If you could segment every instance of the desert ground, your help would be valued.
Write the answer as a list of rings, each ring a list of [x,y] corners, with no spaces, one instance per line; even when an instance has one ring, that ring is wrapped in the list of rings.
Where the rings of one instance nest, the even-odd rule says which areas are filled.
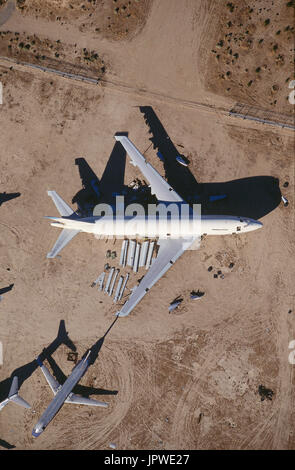
[[[294,2],[186,0],[30,0],[6,1],[0,7],[0,79],[3,85],[3,103],[0,107],[1,138],[0,273],[0,338],[3,348],[3,363],[0,367],[0,401],[6,398],[12,375],[19,375],[20,395],[33,406],[29,411],[10,403],[0,413],[0,446],[18,449],[108,449],[111,442],[119,449],[294,449],[295,365],[289,364],[289,343],[295,339],[293,286],[294,280],[294,136],[293,130],[229,116],[228,111],[238,102],[290,117],[295,110],[288,100],[288,82],[294,78]],[[128,317],[118,319],[106,336],[97,359],[79,383],[92,389],[91,397],[110,403],[108,409],[64,405],[42,435],[34,440],[31,431],[52,398],[52,393],[34,359],[55,340],[61,319],[81,359],[86,350],[107,332],[119,308],[109,296],[90,286],[108,263],[118,267],[118,259],[106,259],[107,249],[120,253],[122,240],[99,240],[82,232],[69,243],[57,259],[46,258],[60,232],[43,217],[59,215],[46,190],[55,190],[73,209],[72,198],[84,188],[75,159],[84,159],[100,180],[114,149],[114,133],[124,131],[154,167],[166,178],[164,167],[155,152],[166,147],[189,158],[188,171],[203,195],[224,187],[236,195],[204,207],[205,212],[246,210],[238,216],[254,216],[264,224],[260,231],[232,236],[205,237],[199,250],[187,251],[147,294]],[[70,373],[74,363],[67,360],[70,348],[60,343],[44,363],[54,375]],[[24,62],[68,70],[98,79],[96,85],[29,68]],[[126,157],[124,184],[142,176]],[[185,194],[192,187],[181,178],[181,168],[175,182]],[[178,295],[184,299],[179,308],[169,314],[168,306]],[[190,300],[190,291],[199,289],[206,294],[198,301]],[[144,268],[128,281],[129,290],[145,273]],[[274,392],[267,399],[258,394],[260,385]],[[6,201],[4,193],[21,193]],[[281,193],[290,201],[286,208],[281,201]]]

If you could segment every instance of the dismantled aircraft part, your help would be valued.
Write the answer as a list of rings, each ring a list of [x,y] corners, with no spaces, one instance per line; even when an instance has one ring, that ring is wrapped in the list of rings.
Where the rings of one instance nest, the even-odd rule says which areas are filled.
[[[112,267],[109,273],[105,287],[104,291],[105,293],[109,293],[109,290],[111,282],[115,269],[116,268]]]
[[[139,257],[141,246],[141,245],[138,241],[136,244],[136,248],[134,257],[133,268],[133,272],[137,273],[136,272],[138,271]]]
[[[129,278],[129,274],[128,272],[124,280],[121,290],[119,294],[118,300],[121,300],[124,293],[125,287],[126,289],[127,282]]]
[[[128,239],[124,239],[122,243],[122,245],[119,264],[120,265],[124,267],[126,266],[127,256],[128,243]]]
[[[170,305],[168,309],[169,311],[170,312],[174,310],[179,307],[180,303],[181,304],[183,300],[182,298],[178,299],[175,299]]]
[[[112,279],[109,289],[108,295],[110,296],[112,295],[115,283],[120,270],[118,269],[116,269],[115,273]]]
[[[192,291],[190,294],[190,298],[193,300],[199,299],[203,297],[205,294],[205,293],[198,290],[199,291]]]

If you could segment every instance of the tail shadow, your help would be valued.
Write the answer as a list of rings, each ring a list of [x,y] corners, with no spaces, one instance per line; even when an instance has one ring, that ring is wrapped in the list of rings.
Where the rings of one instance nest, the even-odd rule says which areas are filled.
[[[79,172],[83,188],[76,193],[72,200],[72,204],[77,203],[81,216],[87,216],[92,215],[93,208],[100,202],[114,205],[116,194],[123,194],[125,186],[124,185],[125,167],[126,161],[126,152],[119,142],[116,142],[114,146],[102,176],[100,180],[84,158],[77,158],[74,163],[79,167]],[[128,133],[123,132],[119,134],[128,136]]]
[[[119,392],[115,390],[98,389],[91,387],[78,384],[73,388],[73,392],[79,394],[83,396],[89,397],[89,395],[115,395]],[[90,351],[89,360],[89,366],[94,364],[99,354],[101,348],[104,342],[106,336],[114,325],[118,318],[117,316],[107,331],[95,344],[82,355],[81,361]],[[54,375],[58,382],[62,385],[67,378],[51,355],[46,355],[46,358],[52,370]]]
[[[18,380],[19,390],[26,379],[27,380],[39,366],[35,358],[34,360],[14,370],[9,377],[4,380],[0,382],[0,402],[7,398],[10,388],[11,384],[11,380],[13,376],[17,376]],[[68,333],[66,332],[64,320],[61,319],[57,336],[48,347],[44,349],[40,355],[42,361],[47,354],[53,354],[58,347],[62,344],[66,345],[75,352],[76,348],[68,336]]]

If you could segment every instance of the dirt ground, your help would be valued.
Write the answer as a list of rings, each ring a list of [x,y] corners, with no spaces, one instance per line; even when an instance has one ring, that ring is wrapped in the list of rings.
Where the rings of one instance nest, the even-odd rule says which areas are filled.
[[[225,55],[217,62],[212,51],[219,39],[225,40],[222,25],[229,14],[219,2],[187,0],[155,0],[151,2],[131,2],[138,13],[130,37],[116,31],[81,29],[83,18],[78,15],[79,1],[65,2],[58,15],[57,2],[52,2],[52,10],[62,21],[49,18],[47,9],[33,13],[41,2],[21,2],[0,30],[14,37],[16,33],[53,44],[59,39],[66,63],[73,60],[72,46],[97,52],[105,65],[104,84],[93,85],[64,78],[0,60],[0,79],[3,84],[3,103],[0,108],[1,158],[0,193],[20,193],[19,197],[1,203],[0,238],[0,289],[13,284],[12,290],[3,294],[0,304],[0,340],[3,346],[3,363],[0,367],[0,401],[5,398],[10,376],[18,373],[21,382],[20,395],[32,404],[30,411],[10,404],[1,411],[0,446],[4,441],[20,449],[108,449],[111,442],[119,449],[295,449],[294,366],[288,362],[289,344],[295,338],[293,286],[294,226],[294,136],[291,130],[230,117],[219,111],[220,107],[228,109],[238,100],[250,104],[255,103],[271,110],[269,86],[279,83],[277,108],[286,114],[293,113],[291,104],[282,98],[290,92],[285,79],[292,76],[292,68],[286,59],[279,76],[275,67],[265,72],[265,89],[255,82],[245,93],[235,86],[228,92],[213,80],[221,71]],[[75,159],[83,157],[100,179],[114,147],[114,133],[124,131],[158,171],[164,175],[163,166],[151,144],[152,135],[139,106],[151,106],[178,151],[190,158],[189,169],[199,183],[217,183],[258,176],[278,178],[282,193],[290,202],[286,208],[282,203],[261,218],[263,229],[248,234],[204,238],[199,251],[187,251],[126,318],[119,318],[105,338],[97,360],[82,379],[81,384],[99,391],[91,397],[110,403],[107,409],[65,405],[38,439],[32,439],[31,430],[53,397],[42,373],[32,362],[55,338],[62,318],[80,358],[88,348],[106,333],[118,308],[110,297],[90,286],[107,263],[106,250],[121,251],[121,240],[100,240],[81,233],[53,260],[46,258],[60,231],[42,217],[58,215],[46,191],[55,189],[68,204],[82,185]],[[70,348],[62,343],[51,356],[67,376],[74,365],[66,359]],[[104,2],[104,12],[112,11],[124,1],[87,2],[93,16]],[[260,49],[254,48],[245,60],[252,71],[260,62]],[[125,173],[125,184],[142,175],[127,162]],[[179,308],[169,315],[168,305],[179,294],[184,300]],[[258,391],[260,384],[273,391],[272,400],[262,400]],[[192,289],[206,292],[199,301],[189,300]],[[130,289],[146,270],[141,270],[128,283]],[[269,9],[270,27],[277,21],[275,10]],[[286,34],[281,32],[279,47],[286,47]],[[210,108],[187,105],[191,103],[202,103]],[[117,392],[104,395],[100,389]],[[213,276],[221,270],[225,278]],[[282,14],[281,30],[286,17]],[[51,372],[53,365],[45,361]],[[118,258],[111,265],[118,266]]]

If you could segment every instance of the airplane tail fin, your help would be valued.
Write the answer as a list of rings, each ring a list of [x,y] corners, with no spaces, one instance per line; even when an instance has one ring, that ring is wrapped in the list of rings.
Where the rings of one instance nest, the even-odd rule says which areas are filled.
[[[8,401],[12,401],[20,406],[22,406],[26,408],[31,408],[30,404],[28,403],[22,398],[18,395],[18,377],[14,375],[8,397]]]
[[[70,216],[75,213],[74,212],[68,204],[54,191],[47,191],[48,194],[52,199],[61,216]]]

